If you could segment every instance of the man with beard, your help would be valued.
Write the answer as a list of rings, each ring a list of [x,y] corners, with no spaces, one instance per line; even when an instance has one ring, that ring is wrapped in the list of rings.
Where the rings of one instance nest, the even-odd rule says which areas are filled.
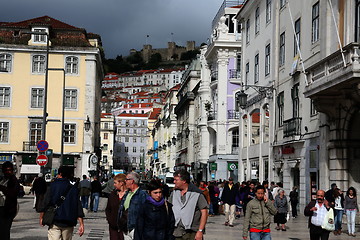
[[[327,200],[325,200],[325,192],[322,190],[318,190],[316,194],[316,200],[313,200],[305,207],[304,212],[305,216],[309,216],[309,220],[308,224],[310,235],[310,239],[313,240],[328,240],[330,232],[330,231],[323,229],[321,226],[324,221],[326,215],[330,208]]]

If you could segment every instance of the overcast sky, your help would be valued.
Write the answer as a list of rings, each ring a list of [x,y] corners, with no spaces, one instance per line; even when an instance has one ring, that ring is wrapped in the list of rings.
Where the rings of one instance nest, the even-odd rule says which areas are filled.
[[[84,28],[89,32],[98,33],[102,38],[103,45],[106,54],[106,58],[114,58],[118,55],[127,56],[130,49],[141,50],[146,41],[155,48],[163,48],[167,47],[167,42],[173,40],[178,45],[185,46],[187,40],[195,40],[197,46],[204,42],[210,37],[211,23],[221,5],[224,0],[10,0],[3,0],[0,9],[0,22],[16,22],[47,15],[56,19],[77,27]]]

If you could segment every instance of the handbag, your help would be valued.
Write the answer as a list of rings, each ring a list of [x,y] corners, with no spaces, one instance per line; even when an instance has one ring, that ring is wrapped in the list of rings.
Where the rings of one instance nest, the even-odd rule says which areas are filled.
[[[335,229],[334,217],[334,213],[332,208],[331,207],[325,216],[323,223],[321,226],[323,230],[324,229],[330,231],[334,231]]]
[[[60,196],[58,200],[54,206],[51,205],[47,207],[43,215],[42,220],[42,225],[45,226],[45,225],[49,226],[53,224],[54,219],[57,210],[65,200],[67,194],[71,188],[72,185],[69,183],[64,193]]]

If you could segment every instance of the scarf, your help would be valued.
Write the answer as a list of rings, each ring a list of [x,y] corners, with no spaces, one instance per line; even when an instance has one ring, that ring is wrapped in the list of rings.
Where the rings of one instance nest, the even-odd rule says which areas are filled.
[[[153,205],[157,207],[158,207],[162,206],[165,202],[164,198],[163,198],[159,201],[157,201],[150,196],[147,196],[146,199],[148,201]]]

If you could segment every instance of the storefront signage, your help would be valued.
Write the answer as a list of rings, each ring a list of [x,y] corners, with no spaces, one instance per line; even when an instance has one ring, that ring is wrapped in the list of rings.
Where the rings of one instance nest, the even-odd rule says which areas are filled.
[[[233,171],[237,169],[238,169],[238,163],[228,163],[228,169],[229,171]]]
[[[294,154],[295,152],[295,148],[294,147],[286,146],[287,147],[283,147],[282,150],[282,154]]]
[[[215,170],[216,172],[217,168],[217,163],[210,163],[210,169],[211,171]]]

